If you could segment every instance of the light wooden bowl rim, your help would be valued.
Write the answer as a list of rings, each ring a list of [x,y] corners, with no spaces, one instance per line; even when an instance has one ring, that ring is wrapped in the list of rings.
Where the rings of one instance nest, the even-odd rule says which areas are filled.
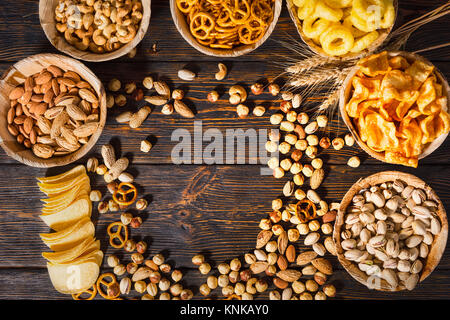
[[[441,222],[441,232],[435,236],[420,276],[419,282],[421,282],[429,276],[439,263],[445,250],[448,236],[448,222],[445,209],[441,201],[432,188],[421,179],[411,174],[397,171],[383,171],[358,180],[347,192],[341,202],[335,223],[333,235],[333,239],[335,243],[337,256],[339,261],[346,271],[356,280],[365,286],[369,277],[365,273],[360,270],[356,264],[344,258],[344,251],[341,245],[341,229],[344,224],[344,218],[347,207],[351,204],[353,196],[357,194],[362,189],[385,182],[392,181],[399,179],[417,188],[421,188],[426,192],[427,196],[438,204],[437,214]],[[380,291],[392,291],[386,281],[382,279]],[[397,287],[397,292],[405,289]]]
[[[101,54],[93,53],[89,51],[83,51],[79,50],[65,41],[64,36],[59,33],[55,28],[54,9],[58,0],[39,0],[39,17],[41,26],[46,36],[52,45],[58,50],[77,59],[92,62],[100,62],[112,60],[118,58],[127,54],[139,44],[145,36],[149,26],[151,14],[151,0],[141,0],[143,5],[143,16],[138,30],[134,39],[117,50],[110,52]],[[52,4],[52,17],[45,17],[46,6],[50,1]]]
[[[346,61],[347,60],[357,59],[367,55],[373,52],[382,45],[387,38],[391,32],[394,26],[398,16],[398,0],[394,0],[395,13],[396,13],[393,25],[390,28],[377,30],[377,31],[381,33],[377,40],[372,43],[369,47],[362,51],[358,53],[348,53],[345,55],[337,57],[338,56],[331,56],[325,53],[321,47],[317,45],[303,33],[302,28],[302,23],[298,17],[295,10],[294,10],[296,6],[293,4],[293,0],[286,0],[289,14],[296,27],[299,34],[303,42],[315,53],[323,57],[334,60]]]
[[[6,114],[10,107],[9,102],[9,92],[17,85],[14,83],[24,83],[23,73],[18,71],[30,64],[39,65],[40,69],[53,64],[65,70],[71,70],[76,72],[85,80],[91,84],[99,98],[99,105],[100,111],[99,126],[97,130],[89,139],[88,143],[82,146],[76,151],[64,156],[55,156],[48,159],[42,159],[35,156],[31,150],[19,145],[11,134],[7,130],[3,131],[0,130],[0,145],[10,157],[29,166],[35,167],[46,168],[66,165],[76,161],[88,153],[96,143],[100,136],[105,125],[107,116],[106,93],[102,83],[94,73],[82,63],[75,59],[65,56],[57,54],[44,53],[28,57],[17,62],[5,71],[0,80],[0,115],[0,126],[7,127]],[[13,144],[21,150],[20,152],[15,151],[9,144]]]
[[[262,39],[255,43],[250,45],[242,45],[232,49],[216,49],[205,46],[199,43],[191,34],[185,18],[184,14],[177,9],[176,0],[170,0],[170,8],[173,21],[177,29],[181,35],[189,44],[200,52],[209,56],[224,57],[236,57],[244,55],[255,50],[265,42],[270,36],[275,28],[281,13],[282,5],[282,0],[275,0],[273,19]]]
[[[358,144],[362,149],[372,157],[383,162],[386,162],[384,152],[377,152],[368,147],[367,144],[362,141],[352,121],[346,112],[345,107],[350,97],[351,90],[352,86],[351,81],[354,76],[359,69],[359,67],[355,65],[349,72],[341,88],[339,100],[339,106],[341,117]],[[426,146],[419,158],[420,160],[426,157],[436,150],[445,140],[449,133],[440,136]],[[434,65],[422,56],[412,53],[400,51],[392,51],[388,53],[389,57],[393,57],[399,55],[411,62],[417,60],[427,63],[434,66]],[[446,93],[448,104],[450,100],[450,87],[446,79],[440,71],[435,67],[434,71],[437,76],[439,83],[443,85],[444,92]],[[449,107],[448,106],[446,111],[448,111]]]

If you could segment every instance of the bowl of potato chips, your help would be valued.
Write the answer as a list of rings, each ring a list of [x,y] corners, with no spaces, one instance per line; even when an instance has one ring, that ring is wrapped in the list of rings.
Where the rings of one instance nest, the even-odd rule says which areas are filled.
[[[416,54],[405,52],[390,52],[385,51],[362,58],[349,73],[340,92],[340,112],[345,123],[355,138],[360,147],[371,156],[383,162],[414,167],[418,167],[418,160],[425,158],[440,146],[446,139],[450,130],[450,116],[448,112],[448,103],[450,96],[450,88],[444,76],[426,59]]]
[[[398,0],[287,0],[287,5],[291,18],[295,24],[302,39],[314,52],[324,57],[344,60],[362,57],[373,51],[381,45],[388,36],[394,26],[398,10]]]
[[[234,57],[246,54],[256,49],[266,41],[273,31],[280,15],[282,6],[282,0],[170,0],[171,14],[176,27],[184,39],[193,47],[206,55],[222,57]]]

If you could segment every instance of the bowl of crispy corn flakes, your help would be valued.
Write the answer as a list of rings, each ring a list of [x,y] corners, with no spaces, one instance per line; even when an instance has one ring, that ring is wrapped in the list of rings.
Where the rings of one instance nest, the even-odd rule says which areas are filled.
[[[346,125],[354,136],[359,146],[371,156],[383,162],[414,167],[418,167],[418,160],[423,159],[437,149],[446,139],[450,130],[450,116],[448,112],[448,105],[450,90],[448,83],[442,73],[426,59],[416,54],[405,52],[389,52],[385,51],[362,58],[349,73],[343,85],[340,95],[340,112]]]

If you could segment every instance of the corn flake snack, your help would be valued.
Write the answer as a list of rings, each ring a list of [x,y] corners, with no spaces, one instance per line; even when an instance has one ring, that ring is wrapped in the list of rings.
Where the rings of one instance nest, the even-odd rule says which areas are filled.
[[[249,45],[257,42],[262,39],[273,19],[273,12],[274,0],[176,0],[177,8],[184,14],[191,33],[200,44],[218,49],[231,49],[240,45]]]
[[[379,30],[390,28],[394,22],[396,14],[393,0],[292,0],[297,10],[297,16],[302,23],[301,30],[304,36],[309,39],[322,48],[325,53],[330,56],[342,56],[351,53],[358,53],[363,51],[379,38],[380,34]]]
[[[427,145],[441,135],[450,132],[450,117],[447,111],[447,99],[443,90],[443,86],[439,84],[434,71],[434,66],[418,60],[411,63],[401,56],[389,57],[387,51],[361,59],[358,65],[360,69],[352,79],[352,91],[351,98],[346,105],[346,112],[353,121],[362,141],[375,152],[384,152],[386,162],[405,165],[417,168],[419,156]]]

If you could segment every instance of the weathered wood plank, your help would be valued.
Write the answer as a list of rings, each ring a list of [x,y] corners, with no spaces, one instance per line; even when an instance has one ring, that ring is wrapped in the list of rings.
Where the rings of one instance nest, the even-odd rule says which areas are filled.
[[[253,248],[258,230],[258,221],[271,211],[271,201],[281,194],[282,187],[288,178],[277,180],[270,176],[261,176],[258,166],[176,166],[154,165],[150,166],[132,165],[130,171],[138,176],[136,180],[141,194],[151,200],[148,208],[142,215],[144,222],[141,228],[131,230],[131,236],[135,239],[145,239],[149,242],[151,254],[166,250],[172,259],[185,266],[189,266],[191,257],[198,252],[206,252],[215,263],[246,253]],[[40,199],[44,195],[37,189],[35,177],[44,175],[46,171],[9,165],[5,165],[0,168],[0,176],[8,176],[11,183],[0,186],[0,267],[39,267],[45,265],[45,261],[41,256],[41,252],[47,249],[39,238],[39,233],[48,232],[48,228],[38,217],[41,207]],[[361,177],[392,168],[391,166],[362,166],[356,170],[343,166],[327,166],[327,175],[323,185],[319,190],[320,195],[330,202],[341,199],[350,186]],[[416,170],[412,169],[401,170],[415,174],[429,183],[441,198],[446,208],[450,208],[450,192],[448,188],[450,176],[450,168],[446,166],[424,166]],[[101,240],[103,249],[109,254],[116,251],[107,245],[106,229],[108,224],[119,219],[120,213],[103,214],[99,218],[96,208],[92,215],[97,227],[97,237]],[[98,188],[105,194],[105,185],[101,178],[93,177],[92,188]],[[439,267],[450,268],[450,249],[448,247]],[[52,175],[63,170],[51,170]],[[299,248],[304,248],[301,238]]]
[[[263,129],[268,130],[278,127],[270,125],[269,117],[278,111],[280,99],[267,93],[257,96],[250,94],[250,85],[262,79],[271,81],[276,75],[282,73],[280,67],[272,64],[266,64],[259,62],[234,62],[228,64],[230,69],[228,77],[224,81],[218,82],[214,77],[217,67],[215,62],[206,62],[190,64],[192,69],[197,70],[198,76],[195,81],[189,82],[178,79],[177,71],[184,66],[185,62],[165,62],[154,64],[138,63],[117,63],[114,68],[107,68],[102,64],[90,64],[93,70],[106,85],[114,77],[119,78],[123,84],[133,81],[143,88],[141,82],[145,76],[150,75],[161,78],[168,82],[172,89],[181,88],[186,92],[185,102],[197,112],[195,119],[185,119],[176,114],[168,116],[161,114],[161,107],[152,107],[153,112],[139,129],[131,129],[125,124],[119,124],[114,120],[117,115],[126,110],[134,111],[144,103],[138,104],[130,99],[127,106],[108,109],[108,121],[98,144],[106,144],[112,139],[117,142],[124,153],[134,153],[134,162],[139,163],[160,163],[171,164],[171,153],[178,140],[170,141],[176,129],[188,130],[194,139],[194,121],[202,121],[203,131],[216,128],[224,135],[228,129],[258,130]],[[249,97],[245,104],[252,108],[260,103],[269,109],[262,118],[251,115],[245,119],[238,119],[235,106],[229,103],[228,88],[237,83],[243,84],[249,92]],[[351,148],[345,148],[340,151],[328,150],[324,152],[324,156],[331,164],[346,164],[348,157],[355,155],[361,155],[366,164],[381,164],[377,160],[367,157],[365,153],[356,146]],[[420,162],[423,164],[450,164],[447,151],[450,144],[448,139],[443,145],[431,155]],[[333,115],[332,131],[324,132],[332,138],[346,133],[348,129],[335,111]],[[141,140],[150,136],[155,145],[149,155],[138,151]],[[258,153],[257,158],[251,156],[246,143],[246,163],[261,163],[265,154],[261,144],[262,153]],[[211,90],[218,90],[221,95],[220,100],[214,104],[207,101],[206,96]],[[445,75],[450,76],[450,66],[446,63],[436,63]],[[0,150],[0,163],[17,163]],[[0,72],[8,68],[10,64],[4,63],[0,65]],[[301,107],[309,108],[312,104],[305,104]],[[206,140],[202,146],[206,147],[210,142]],[[148,95],[153,91],[145,91]]]
[[[355,300],[362,299],[422,299],[426,300],[435,299],[448,299],[448,288],[450,285],[450,277],[447,270],[438,270],[429,275],[431,276],[421,283],[411,292],[407,291],[395,293],[387,293],[370,290],[356,281],[347,273],[343,270],[338,270],[332,275],[327,283],[331,283],[337,287],[337,294],[335,299]],[[38,268],[31,268],[29,269],[0,269],[0,299],[5,300],[20,299],[33,300],[37,299],[42,300],[53,300],[72,299],[70,295],[64,295],[57,292],[53,287],[48,276],[46,269]],[[181,282],[184,287],[191,289],[194,293],[194,300],[205,299],[200,294],[198,290],[199,286],[206,282],[206,276],[201,275],[197,270],[184,268],[183,271],[185,275]],[[274,285],[270,285],[269,290],[259,295],[255,295],[255,299],[260,300],[267,300],[269,291],[275,289]],[[223,299],[220,288],[212,291],[212,297]],[[137,292],[132,290],[126,298],[138,298],[141,296]],[[102,272],[110,272],[110,268],[105,268]],[[97,295],[96,300],[104,299],[99,295]],[[302,281],[306,280],[310,277],[303,277]]]
[[[45,36],[40,26],[38,14],[38,1],[30,0],[18,2],[11,0],[3,0],[2,5],[2,18],[5,22],[0,25],[0,60],[7,61],[15,61],[40,52],[56,52]],[[148,33],[139,46],[138,53],[135,59],[142,61],[178,61],[182,60],[197,61],[201,59],[205,61],[216,61],[218,58],[206,56],[198,52],[187,44],[175,28],[169,11],[169,1],[152,1],[152,15]],[[230,60],[249,61],[267,61],[267,56],[280,55],[293,55],[287,50],[279,46],[275,40],[289,40],[291,35],[294,39],[300,39],[294,25],[289,16],[285,4],[276,28],[267,42],[257,50],[243,57]],[[447,26],[450,21],[448,16],[424,26],[415,33],[408,42],[408,49],[417,50],[430,46],[443,43],[443,39],[447,39],[449,34]],[[397,26],[418,16],[442,4],[442,0],[424,1],[417,0],[404,2],[400,0],[400,11]],[[449,50],[441,49],[431,53],[435,59],[443,61],[450,59]],[[153,54],[152,47],[155,42],[159,51]],[[122,58],[119,60],[128,60],[128,58]],[[10,46],[13,40],[14,45]]]

